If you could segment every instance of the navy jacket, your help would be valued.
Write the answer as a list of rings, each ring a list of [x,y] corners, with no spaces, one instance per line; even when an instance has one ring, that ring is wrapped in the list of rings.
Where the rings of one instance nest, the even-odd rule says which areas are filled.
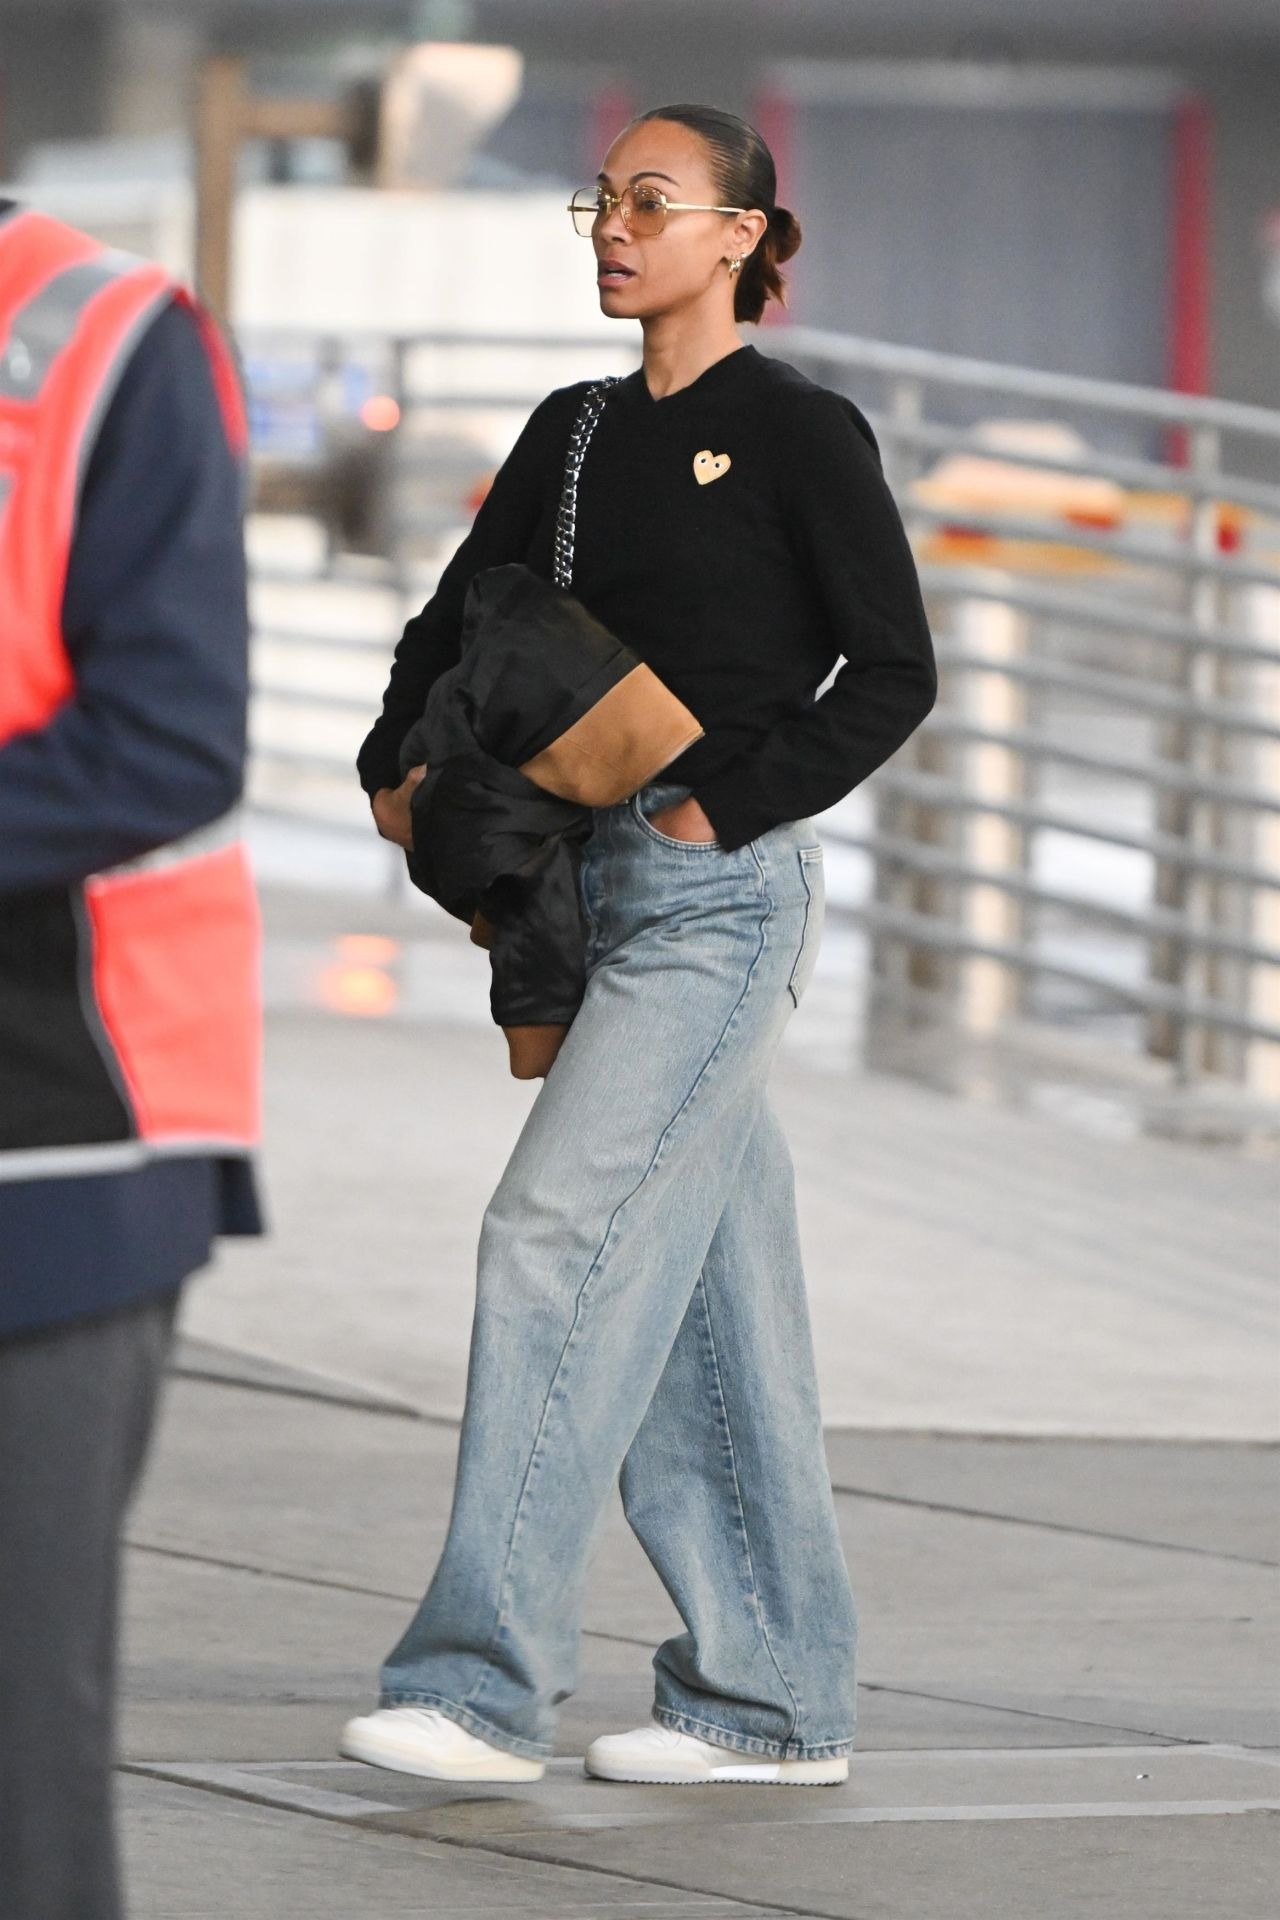
[[[19,897],[57,889],[190,832],[233,806],[242,788],[248,684],[248,631],[240,469],[227,441],[208,359],[191,314],[176,304],[162,311],[141,339],[104,418],[86,471],[64,597],[63,628],[76,673],[76,696],[47,726],[0,746],[0,919]],[[173,1287],[208,1258],[217,1233],[262,1230],[252,1173],[247,1163],[200,1159],[157,1163],[129,1173],[0,1184],[0,1336],[103,1312]]]

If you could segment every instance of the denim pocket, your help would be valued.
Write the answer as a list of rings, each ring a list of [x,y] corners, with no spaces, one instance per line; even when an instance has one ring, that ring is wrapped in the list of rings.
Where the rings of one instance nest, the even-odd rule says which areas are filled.
[[[670,836],[653,826],[641,803],[644,789],[631,797],[629,804],[634,818],[645,834],[661,846],[694,853],[724,852],[722,844],[717,838],[707,841],[684,840]],[[654,811],[660,811],[667,806],[678,803],[676,798],[668,799],[664,798],[657,801]]]
[[[788,986],[794,1005],[798,1006],[815,969],[825,910],[825,875],[822,846],[808,846],[796,850],[805,892],[804,923],[801,942],[791,973]]]

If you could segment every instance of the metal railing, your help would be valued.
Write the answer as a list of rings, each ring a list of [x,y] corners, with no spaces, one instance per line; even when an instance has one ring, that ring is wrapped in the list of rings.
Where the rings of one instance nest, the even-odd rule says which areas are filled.
[[[915,553],[940,667],[939,703],[911,741],[867,782],[860,822],[842,808],[823,818],[824,838],[864,851],[873,874],[867,897],[846,909],[867,934],[874,980],[905,1000],[942,995],[969,1030],[990,1030],[1010,1016],[1128,1015],[1121,1042],[1167,1061],[1180,1082],[1219,1073],[1268,1096],[1280,1095],[1280,412],[790,328],[760,334],[760,344],[856,399],[871,423]],[[324,566],[333,588],[386,598],[385,637],[262,624],[256,685],[260,701],[369,720],[376,672],[356,688],[324,673],[301,687],[285,663],[291,645],[364,656],[381,668],[407,608],[419,604],[433,577],[406,547],[414,485],[431,445],[410,423],[506,408],[515,424],[552,384],[636,363],[634,349],[587,341],[437,337],[377,344],[401,422],[388,465],[387,557]],[[284,764],[295,790],[336,763],[317,747],[258,734],[259,775]],[[1033,422],[1072,426],[1080,443],[1047,445],[1003,431],[1012,405]],[[1109,487],[1107,512],[1072,507],[1071,487]],[[527,392],[509,379],[519,354],[537,361]],[[331,373],[351,344],[328,343],[317,358]],[[1063,506],[1044,505],[1045,476],[1063,482]],[[502,371],[478,379],[477,359],[492,349]],[[1022,471],[1033,477],[1038,506],[1019,498]]]

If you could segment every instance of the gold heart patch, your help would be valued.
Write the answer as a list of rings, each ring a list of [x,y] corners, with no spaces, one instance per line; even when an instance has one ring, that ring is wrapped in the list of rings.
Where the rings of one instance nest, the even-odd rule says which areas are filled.
[[[706,485],[721,477],[730,467],[732,458],[727,454],[713,454],[709,448],[700,451],[694,456],[693,465],[694,476],[699,485]]]

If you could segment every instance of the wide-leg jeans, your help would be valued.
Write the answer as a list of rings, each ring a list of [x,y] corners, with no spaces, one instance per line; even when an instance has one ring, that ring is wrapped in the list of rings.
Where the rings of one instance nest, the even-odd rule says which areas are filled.
[[[787,822],[737,850],[665,836],[648,817],[691,789],[662,780],[596,815],[580,871],[588,933],[586,997],[534,1102],[482,1222],[467,1392],[449,1534],[426,1596],[382,1671],[382,1705],[426,1704],[507,1751],[541,1758],[551,1751],[557,1706],[572,1692],[589,1554],[615,1484],[627,1515],[687,1629],[656,1650],[654,1715],[661,1723],[747,1754],[813,1759],[848,1754],[854,1740],[857,1615],[840,1544],[824,1450],[788,1147],[767,1097],[766,1080],[782,1032],[814,969],[824,909],[823,858],[812,820]]]

